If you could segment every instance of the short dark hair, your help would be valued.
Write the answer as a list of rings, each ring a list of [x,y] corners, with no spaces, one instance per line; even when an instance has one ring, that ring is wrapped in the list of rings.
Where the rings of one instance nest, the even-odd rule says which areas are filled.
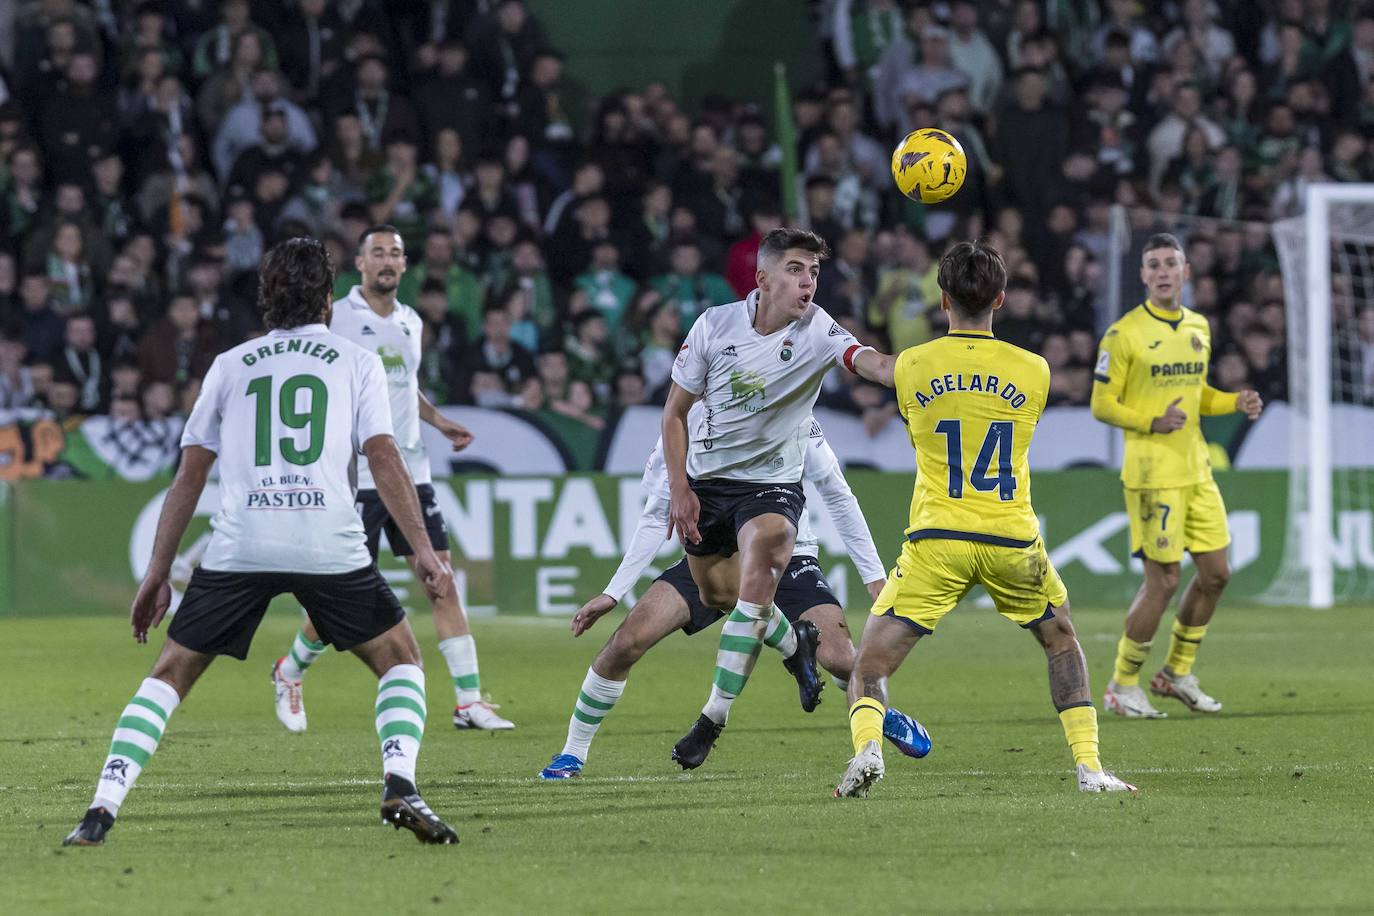
[[[825,240],[815,233],[804,229],[781,227],[770,231],[763,236],[759,244],[759,262],[774,261],[780,258],[790,249],[798,249],[816,254],[822,261],[830,256],[830,250]]]
[[[327,250],[319,240],[309,237],[295,237],[283,241],[272,247],[262,261],[258,291],[258,306],[267,329],[288,329],[321,321],[332,295],[334,272]]]
[[[1146,252],[1158,249],[1173,249],[1183,253],[1185,249],[1177,237],[1170,233],[1157,233],[1150,236],[1146,242],[1142,251],[1142,255]]]
[[[980,319],[990,310],[998,295],[1004,292],[1007,284],[1007,271],[1002,256],[989,242],[980,239],[972,242],[966,241],[955,244],[941,259],[938,270],[938,284],[962,317],[969,320]]]
[[[357,249],[360,251],[365,247],[367,240],[371,235],[379,233],[390,233],[401,237],[401,234],[397,228],[390,224],[377,224],[367,227],[359,236],[357,242]]]

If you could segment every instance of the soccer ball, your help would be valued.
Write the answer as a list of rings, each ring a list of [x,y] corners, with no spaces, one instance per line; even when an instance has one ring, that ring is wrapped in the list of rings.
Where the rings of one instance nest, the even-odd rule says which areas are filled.
[[[956,139],[947,132],[933,128],[922,128],[909,133],[897,146],[892,154],[891,167],[894,180],[900,191],[908,198],[926,204],[934,204],[952,197],[961,188],[967,169],[966,154]]]

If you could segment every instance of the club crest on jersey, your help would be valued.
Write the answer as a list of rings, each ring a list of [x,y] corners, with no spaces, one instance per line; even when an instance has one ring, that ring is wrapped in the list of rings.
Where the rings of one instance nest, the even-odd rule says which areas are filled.
[[[784,362],[787,362],[791,360],[793,355],[793,341],[789,339],[784,339],[783,347],[779,354],[779,359]]]

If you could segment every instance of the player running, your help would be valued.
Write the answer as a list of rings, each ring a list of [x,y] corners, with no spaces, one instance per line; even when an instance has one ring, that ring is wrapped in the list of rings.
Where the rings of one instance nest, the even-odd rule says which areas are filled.
[[[1141,277],[1149,298],[1112,325],[1102,339],[1090,408],[1095,419],[1125,430],[1126,449],[1121,471],[1133,554],[1144,561],[1144,581],[1129,610],[1116,655],[1114,673],[1104,692],[1104,708],[1126,717],[1162,718],[1139,685],[1139,673],[1161,620],[1178,587],[1183,550],[1191,553],[1197,572],[1183,594],[1164,664],[1149,683],[1156,696],[1174,697],[1196,712],[1219,712],[1223,705],[1202,690],[1192,669],[1198,649],[1230,575],[1227,552],[1230,536],[1225,506],[1213,476],[1198,416],[1244,412],[1253,422],[1264,407],[1257,391],[1229,393],[1212,388],[1206,381],[1211,350],[1210,327],[1206,318],[1181,306],[1182,285],[1191,276],[1181,245],[1172,234],[1156,234],[1147,241],[1142,257]]]
[[[791,558],[804,501],[801,484],[808,418],[826,372],[859,346],[853,337],[812,301],[821,260],[829,254],[824,240],[809,231],[783,228],[769,231],[760,242],[756,275],[757,289],[742,301],[708,308],[693,326],[676,359],[662,421],[663,450],[670,492],[669,529],[678,531],[703,602],[709,606],[735,606],[723,625],[710,697],[696,723],[673,749],[672,757],[687,770],[701,765],[726,723],[730,706],[743,690],[765,637],[791,656],[794,643],[811,638],[807,626],[792,627],[772,599]],[[819,703],[823,683],[803,657],[799,669],[804,685],[802,705],[809,712]],[[704,408],[689,423],[689,409],[700,400]]]
[[[917,456],[917,472],[906,543],[866,623],[849,688],[851,737],[855,754],[833,794],[862,798],[885,771],[880,743],[887,699],[887,680],[911,650],[977,584],[983,584],[1002,615],[1032,632],[1048,658],[1050,692],[1076,763],[1078,789],[1085,791],[1135,791],[1133,787],[1103,769],[1098,756],[1098,728],[1085,659],[1071,623],[1067,592],[1046,551],[1031,502],[1027,450],[1049,393],[1049,370],[1045,359],[992,337],[992,314],[1003,302],[1007,274],[999,253],[984,242],[955,244],[940,262],[938,278],[950,333],[892,358],[865,348],[850,358],[860,376],[896,389],[899,409]]]
[[[457,834],[428,808],[415,787],[415,771],[427,711],[421,655],[401,606],[368,555],[362,522],[353,507],[352,467],[355,454],[367,454],[380,496],[400,529],[417,544],[416,573],[430,597],[439,599],[452,584],[450,567],[425,541],[419,500],[395,441],[380,359],[327,330],[333,272],[322,243],[299,237],[276,245],[263,260],[258,299],[269,334],[222,353],[212,364],[182,436],[183,459],[162,508],[149,567],[130,610],[134,638],[142,644],[169,610],[169,568],[217,456],[222,499],[203,564],[195,571],[154,666],[119,718],[91,806],[63,845],[102,845],[129,790],[159,745],[171,714],[218,654],[243,659],[272,598],[290,592],[301,602],[324,641],[353,652],[379,676],[375,713],[384,777],[382,821],[411,830],[422,843],[458,843]]]
[[[580,775],[598,729],[624,691],[630,668],[651,648],[677,628],[690,637],[720,620],[725,612],[704,605],[684,557],[657,578],[600,651],[585,678],[574,707],[564,748],[539,775],[544,780],[564,779]],[[803,509],[793,557],[777,588],[776,603],[794,629],[803,621],[818,628],[817,661],[845,687],[850,676],[854,649],[841,608],[817,562],[818,543]],[[580,636],[612,609],[640,577],[664,541],[668,526],[668,486],[660,441],[651,454],[642,480],[647,499],[625,556],[605,591],[581,607],[570,623],[574,636]],[[865,520],[818,422],[809,417],[804,473],[820,493],[870,594],[876,596],[884,584],[884,573]],[[930,738],[920,723],[896,710],[889,710],[884,725],[885,736],[911,757],[924,757],[930,750]]]
[[[422,419],[452,441],[453,451],[462,451],[473,439],[467,428],[444,417],[418,388],[423,322],[414,310],[396,299],[396,288],[407,267],[403,242],[395,227],[380,224],[363,231],[355,263],[363,282],[334,305],[330,330],[382,357],[396,441],[411,474],[424,516],[426,540],[446,564],[451,562],[447,529],[431,482],[431,469],[419,428]],[[475,641],[455,588],[430,601],[440,650],[448,666],[457,698],[452,723],[459,729],[508,730],[515,726],[500,715],[482,697]],[[308,618],[303,624],[287,654],[277,660],[272,670],[277,718],[292,732],[305,731],[307,722],[302,693],[304,674],[325,649]],[[361,514],[371,557],[378,557],[381,531],[385,531],[394,557],[403,557],[418,576],[413,545],[392,519],[378,494],[366,455],[358,461],[357,511]]]

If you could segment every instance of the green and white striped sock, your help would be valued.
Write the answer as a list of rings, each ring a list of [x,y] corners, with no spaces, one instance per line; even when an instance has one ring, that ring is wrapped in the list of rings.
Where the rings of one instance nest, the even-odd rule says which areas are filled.
[[[423,735],[426,716],[426,700],[424,672],[419,666],[404,664],[394,666],[384,672],[379,681],[376,706],[376,727],[381,747],[384,774],[394,774],[405,778],[413,784],[416,778],[416,765]]]
[[[567,737],[562,753],[572,755],[585,762],[588,757],[590,745],[603,720],[621,696],[627,681],[616,681],[603,678],[589,668],[581,688],[570,719]]]
[[[144,680],[118,720],[107,757],[101,772],[91,807],[103,807],[112,815],[116,814],[123,801],[159,744],[170,716],[180,702],[180,698],[174,688],[165,682],[151,677]]]
[[[481,700],[480,677],[474,638],[470,635],[447,638],[439,642],[438,647],[446,661],[454,684],[457,705],[461,707]]]
[[[326,643],[310,640],[305,634],[303,629],[298,629],[291,648],[283,660],[280,669],[282,676],[291,681],[302,681],[305,672],[320,656],[327,648]]]
[[[797,650],[797,638],[794,630],[786,618],[776,604],[771,604],[771,615],[768,622],[768,632],[764,639],[765,645],[778,650],[784,659],[790,658]]]
[[[762,606],[740,600],[736,608],[726,619],[722,628],[711,694],[702,713],[718,725],[725,725],[730,707],[742,691],[753,669],[771,622],[771,613]]]

